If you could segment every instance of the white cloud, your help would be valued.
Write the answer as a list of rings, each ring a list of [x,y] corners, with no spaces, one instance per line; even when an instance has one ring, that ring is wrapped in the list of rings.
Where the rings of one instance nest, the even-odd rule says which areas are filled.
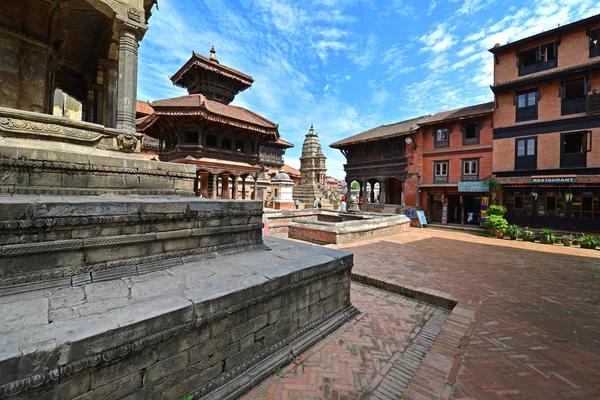
[[[437,6],[437,2],[436,0],[432,0],[429,5],[427,13],[427,14],[429,17]]]
[[[474,45],[470,45],[472,46],[469,46],[456,53],[458,57],[464,57],[476,51],[476,49]]]
[[[425,45],[418,51],[422,52],[429,51],[435,53],[440,53],[447,50],[458,42],[457,38],[451,33],[452,27],[447,23],[437,24],[437,26],[427,34],[421,36],[418,40]]]
[[[458,14],[471,14],[476,12],[484,8],[495,0],[464,0],[464,2],[460,8],[457,11]]]

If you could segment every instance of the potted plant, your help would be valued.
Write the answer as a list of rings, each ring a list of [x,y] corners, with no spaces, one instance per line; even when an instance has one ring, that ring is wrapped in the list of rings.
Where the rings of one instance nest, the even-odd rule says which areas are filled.
[[[544,244],[554,244],[556,239],[556,237],[552,229],[548,228],[545,228],[541,230],[540,235],[540,242]]]
[[[495,215],[488,216],[485,222],[486,226],[491,233],[497,237],[502,238],[504,234],[504,232],[508,227],[508,223],[505,219],[500,216]]]
[[[572,245],[574,237],[573,236],[573,235],[568,234],[562,236],[562,241],[563,245],[569,247]]]
[[[535,242],[536,237],[534,231],[527,228],[525,228],[522,232],[521,237],[523,241],[531,242]]]
[[[581,248],[591,249],[595,249],[598,244],[599,244],[600,240],[597,238],[593,236],[589,235],[583,235],[580,240],[580,244]]]
[[[497,205],[490,205],[487,210],[487,216],[497,216],[502,217],[506,214],[507,210],[505,206]]]
[[[509,225],[505,232],[505,234],[509,235],[510,239],[513,240],[517,240],[522,234],[522,232],[518,225],[512,224],[514,225]]]
[[[580,245],[580,236],[578,235],[574,235],[574,237],[572,245]]]

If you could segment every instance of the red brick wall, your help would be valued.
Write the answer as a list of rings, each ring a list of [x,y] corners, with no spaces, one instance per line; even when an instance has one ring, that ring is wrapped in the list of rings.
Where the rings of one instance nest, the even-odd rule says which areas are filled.
[[[560,81],[547,83],[539,85],[538,120],[515,123],[516,114],[515,93],[514,91],[498,94],[497,97],[496,109],[494,115],[494,128],[500,128],[508,126],[523,125],[544,121],[571,118],[586,115],[586,113],[561,116],[561,112]],[[590,86],[589,84],[590,92],[595,89],[600,92],[600,72],[591,73]],[[583,75],[574,75],[573,79],[585,76]],[[529,89],[526,87],[518,91]],[[537,87],[532,85],[531,90]]]
[[[492,172],[493,154],[492,149],[484,149],[476,151],[469,151],[479,147],[492,146],[493,142],[493,135],[492,116],[488,115],[477,119],[481,122],[480,135],[480,143],[473,145],[463,145],[462,133],[461,128],[463,121],[455,121],[451,123],[442,123],[431,126],[424,127],[424,139],[423,150],[425,153],[423,157],[422,178],[421,182],[424,184],[433,184],[433,170],[435,161],[449,160],[449,183],[457,183],[461,181],[462,177],[462,159],[479,159],[479,179],[486,179],[491,176]],[[433,133],[436,128],[442,127],[451,125],[451,131],[449,139],[449,147],[445,148],[435,148],[435,141]]]
[[[572,66],[591,61],[589,57],[589,40],[586,31],[587,28],[594,29],[600,27],[600,21],[586,27],[582,27],[567,33],[562,33],[561,42],[558,48],[558,68],[563,68]],[[558,36],[550,36],[543,39],[529,42],[518,47],[515,53],[515,48],[511,48],[497,54],[499,63],[495,65],[494,76],[494,84],[510,81],[519,78],[516,63],[516,53],[533,47],[539,45],[551,42],[558,39]],[[526,75],[533,76],[536,74]]]
[[[418,193],[417,176],[411,176],[411,174],[420,174],[422,177],[423,161],[423,130],[421,127],[413,137],[416,148],[410,145],[407,145],[407,152],[409,165],[407,169],[410,177],[404,182],[404,197],[406,206],[416,206]]]
[[[555,132],[545,134],[535,135],[538,139],[538,148],[537,169],[560,169],[561,133],[567,132]],[[493,163],[493,171],[496,172],[514,170],[515,152],[516,138],[508,138],[494,140]],[[590,129],[592,137],[592,151],[587,153],[587,168],[600,167],[600,147],[598,143],[600,140],[600,128]]]

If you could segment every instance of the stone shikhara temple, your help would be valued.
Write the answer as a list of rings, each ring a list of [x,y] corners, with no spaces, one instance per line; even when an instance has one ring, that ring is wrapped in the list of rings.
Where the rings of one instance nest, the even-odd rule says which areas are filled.
[[[259,201],[198,199],[194,196],[199,176],[196,163],[172,163],[148,160],[139,155],[142,135],[136,131],[135,116],[138,42],[143,39],[155,0],[28,0],[3,2],[0,6],[0,287],[0,399],[115,399],[128,398],[173,399],[186,396],[196,399],[234,399],[343,323],[353,310],[349,300],[351,254],[280,239],[262,237],[262,205]],[[53,93],[58,88],[83,103],[83,122],[51,116]],[[277,140],[277,127],[260,120],[264,129],[254,137],[244,136],[244,147],[258,145],[263,137]],[[163,137],[162,153],[172,161],[186,150],[167,143],[167,136]],[[168,118],[160,119],[158,131],[168,134]],[[239,176],[254,171],[240,167]]]

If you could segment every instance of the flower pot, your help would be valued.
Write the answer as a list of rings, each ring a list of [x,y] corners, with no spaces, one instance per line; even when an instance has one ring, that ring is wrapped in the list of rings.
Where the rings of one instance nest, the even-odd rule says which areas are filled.
[[[563,245],[569,247],[571,246],[573,241],[569,240],[562,240]]]
[[[562,239],[563,238],[557,237],[555,239],[555,243],[561,243]]]
[[[494,233],[496,237],[497,238],[498,238],[502,239],[504,236],[504,232],[499,231],[495,231],[495,233]]]
[[[572,245],[580,245],[580,240],[576,239],[574,239],[572,243]]]

